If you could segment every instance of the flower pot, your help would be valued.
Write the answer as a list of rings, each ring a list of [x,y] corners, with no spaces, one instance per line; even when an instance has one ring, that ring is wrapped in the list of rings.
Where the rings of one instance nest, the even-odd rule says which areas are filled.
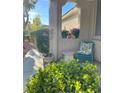
[[[76,28],[75,28],[71,30],[73,37],[74,35],[76,39],[77,38],[79,37],[80,30]]]
[[[68,34],[68,31],[64,30],[65,31],[62,31],[61,35],[62,33],[62,38],[67,38]]]
[[[76,37],[74,38],[78,38],[79,36],[79,32],[77,33],[72,34]]]

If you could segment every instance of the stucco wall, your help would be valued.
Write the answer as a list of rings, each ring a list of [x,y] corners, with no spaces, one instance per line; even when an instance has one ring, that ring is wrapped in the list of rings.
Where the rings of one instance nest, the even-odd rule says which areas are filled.
[[[95,39],[93,39],[93,40],[95,44],[95,60],[99,61],[100,63],[101,61],[101,40]]]
[[[68,19],[62,20],[62,30],[68,30],[69,31],[74,28],[79,28],[80,27],[79,24],[78,14],[74,14],[76,15],[71,15],[73,16],[66,18]]]
[[[81,9],[81,16],[80,20],[81,18],[80,24],[80,28],[81,32],[80,35],[80,39],[87,40],[93,40],[91,39],[95,36],[96,26],[96,18],[97,4],[96,0],[91,1],[93,2],[86,0],[79,0],[78,3]]]
[[[100,63],[101,61],[101,0],[97,0],[97,10],[96,23],[96,30],[94,39],[93,39],[95,43],[95,59],[99,61]]]
[[[62,50],[70,50],[77,51],[79,49],[79,45],[80,39],[62,39],[62,44],[61,42]]]
[[[63,56],[62,55],[62,51],[71,51],[75,52],[79,49],[80,39],[61,39],[61,43],[59,43],[59,47],[58,50],[59,48],[58,53],[59,57]]]

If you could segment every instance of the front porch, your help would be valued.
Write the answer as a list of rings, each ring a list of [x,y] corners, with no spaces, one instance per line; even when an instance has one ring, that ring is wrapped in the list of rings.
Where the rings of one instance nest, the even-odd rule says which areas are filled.
[[[50,51],[48,51],[54,55],[56,60],[62,57],[62,52],[65,51],[72,51],[76,52],[79,48],[79,45],[80,41],[84,40],[93,41],[95,44],[95,60],[99,61],[100,63],[101,59],[101,55],[100,57],[101,51],[101,38],[100,40],[101,35],[96,35],[97,25],[97,9],[98,3],[96,2],[101,0],[56,0],[50,0],[49,7],[49,25],[49,47]],[[80,14],[81,12],[80,19],[80,31],[79,38],[75,39],[63,39],[61,35],[62,21],[61,12],[62,14],[62,6],[68,1],[70,1],[76,3],[76,4],[80,9]],[[99,31],[101,30],[100,28]]]

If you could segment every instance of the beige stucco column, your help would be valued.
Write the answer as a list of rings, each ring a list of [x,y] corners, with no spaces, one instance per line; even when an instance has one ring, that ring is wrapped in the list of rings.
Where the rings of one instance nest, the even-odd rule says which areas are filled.
[[[58,39],[62,36],[60,36],[61,24],[61,1],[63,0],[49,0],[49,52],[53,54],[55,57],[55,59],[58,59],[59,45],[60,40]]]
[[[80,24],[80,31],[81,29],[80,35],[80,39],[83,40],[91,40],[95,34],[96,24],[96,14],[97,4],[97,0],[78,0],[78,3],[81,9],[81,13]]]

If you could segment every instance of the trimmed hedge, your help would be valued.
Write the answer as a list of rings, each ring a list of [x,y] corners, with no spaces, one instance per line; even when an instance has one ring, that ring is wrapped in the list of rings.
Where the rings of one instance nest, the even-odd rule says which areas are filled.
[[[46,29],[42,29],[31,33],[32,36],[36,38],[37,45],[38,49],[41,53],[44,53],[48,54],[49,52],[49,34],[48,30],[49,32],[48,28],[44,28]]]

